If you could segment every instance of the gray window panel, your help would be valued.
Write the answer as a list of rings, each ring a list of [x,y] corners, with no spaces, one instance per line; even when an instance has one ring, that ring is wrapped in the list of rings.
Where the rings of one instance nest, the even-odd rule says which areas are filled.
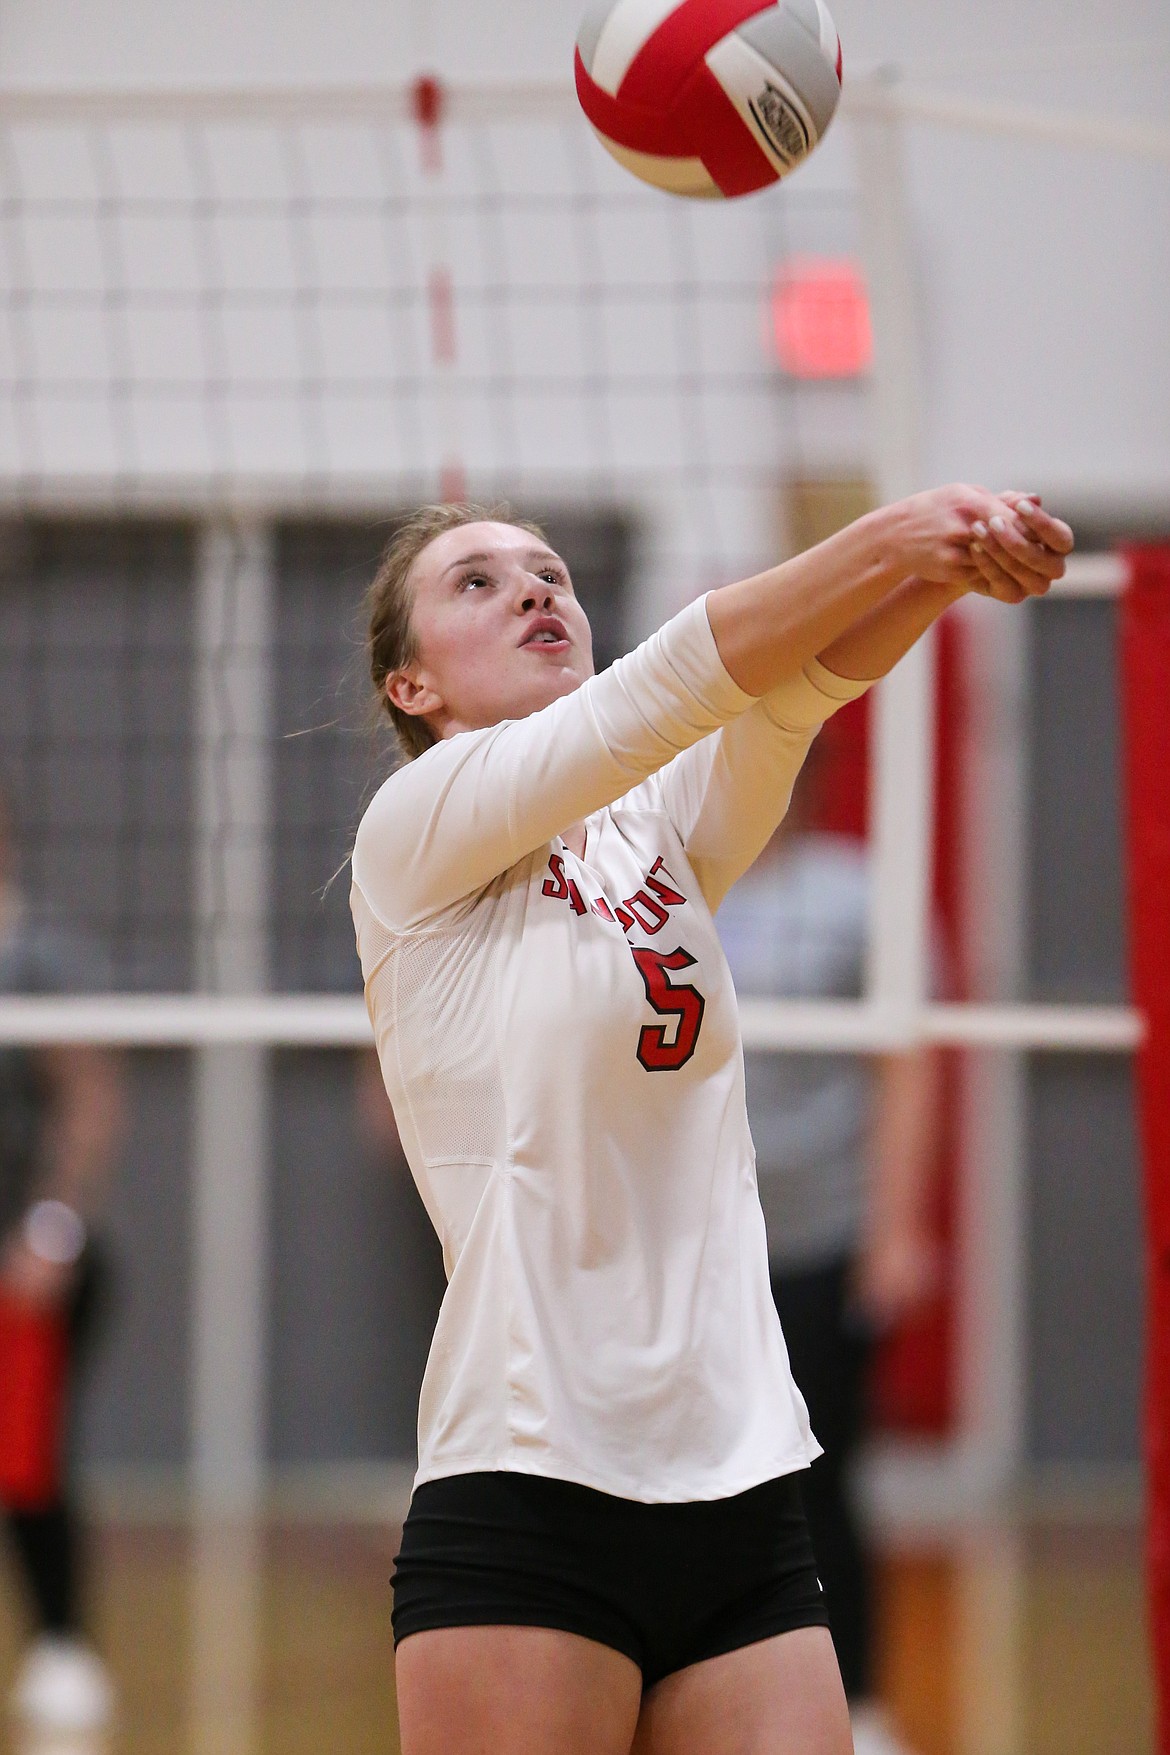
[[[281,991],[360,990],[361,980],[348,905],[348,853],[363,806],[394,760],[390,735],[378,732],[369,704],[362,645],[362,602],[385,538],[385,529],[367,523],[325,522],[281,525],[276,540],[276,632],[273,659],[274,721],[276,731],[271,904],[273,985]]]
[[[172,523],[65,520],[0,524],[0,775],[12,798],[20,877],[34,912],[89,940],[115,988],[179,990],[190,982],[192,926],[191,863],[191,538],[188,529]]]
[[[1132,1066],[1124,1056],[1037,1055],[1029,1066],[1029,1261],[1028,1456],[1038,1464],[1133,1464],[1138,1460],[1144,1281]]]
[[[100,1232],[104,1272],[91,1348],[82,1360],[79,1440],[82,1459],[96,1465],[173,1466],[186,1461],[189,1445],[189,1404],[191,1213],[187,1162],[190,1130],[191,1059],[182,1051],[140,1051],[128,1056],[130,1133]]]
[[[1028,1079],[1028,1454],[1036,1463],[1109,1464],[1136,1461],[1142,1328],[1139,1160],[1134,1123],[1132,1067],[1125,1056],[1032,1056]],[[1057,600],[1033,607],[1030,613],[1030,740],[1027,961],[1031,997],[1056,1002],[1112,1002],[1127,998],[1120,708],[1117,668],[1117,606],[1109,601]]]
[[[274,1173],[271,1206],[271,1267],[269,1450],[275,1464],[304,1464],[344,1458],[413,1457],[416,1447],[417,1399],[429,1344],[445,1284],[438,1243],[401,1155],[379,1151],[360,1135],[355,1102],[355,1054],[344,1051],[289,1051],[273,1057]]]
[[[1032,727],[1029,796],[1028,972],[1033,999],[1073,1002],[1124,1001],[1128,993],[1121,800],[1121,724],[1117,666],[1117,608],[1109,601],[1054,600],[1034,608],[1030,621]]]

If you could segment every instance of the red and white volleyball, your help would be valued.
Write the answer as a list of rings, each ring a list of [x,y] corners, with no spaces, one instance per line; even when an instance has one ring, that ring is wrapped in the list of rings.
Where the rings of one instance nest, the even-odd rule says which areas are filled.
[[[637,177],[673,194],[705,198],[733,197],[756,191],[787,175],[807,157],[827,129],[840,97],[842,56],[838,33],[822,0],[660,0],[600,0],[587,13],[577,38],[576,85],[582,108],[605,148]]]

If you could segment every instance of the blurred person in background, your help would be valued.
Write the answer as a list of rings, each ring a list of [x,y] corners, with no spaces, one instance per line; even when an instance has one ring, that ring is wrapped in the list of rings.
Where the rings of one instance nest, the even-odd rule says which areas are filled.
[[[90,1231],[102,1204],[122,1134],[124,1099],[121,1065],[113,1054],[90,1045],[56,1044],[32,1048],[0,1046],[0,1502],[31,1617],[32,1635],[9,1700],[14,1715],[30,1732],[82,1732],[100,1729],[112,1716],[115,1694],[107,1671],[84,1635],[80,1518],[70,1477],[68,1450],[71,1403],[100,1296],[101,1262]],[[70,936],[36,922],[16,880],[10,805],[0,795],[0,996],[68,993],[93,984],[93,957]]]
[[[802,1487],[854,1732],[856,1755],[909,1755],[874,1700],[873,1555],[850,1494],[850,1471],[865,1431],[868,1368],[875,1342],[935,1290],[939,1260],[930,1211],[938,1153],[941,1092],[937,1052],[921,1050],[869,1058],[855,1053],[756,1052],[745,1055],[747,1102],[767,1231],[772,1287],[794,1374],[824,1452],[803,1475]],[[825,758],[813,743],[786,817],[757,862],[726,896],[718,916],[719,931],[738,992],[745,997],[775,999],[861,999],[868,939],[869,878],[866,850],[852,837],[816,831]]]

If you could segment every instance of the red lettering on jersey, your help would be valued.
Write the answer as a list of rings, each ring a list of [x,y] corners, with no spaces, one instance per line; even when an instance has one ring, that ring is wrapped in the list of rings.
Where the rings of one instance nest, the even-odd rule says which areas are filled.
[[[638,890],[613,910],[604,898],[594,899],[587,903],[577,882],[567,875],[564,857],[555,853],[549,856],[548,866],[552,875],[543,882],[541,892],[546,898],[569,903],[574,913],[581,917],[591,910],[601,918],[611,922],[615,920],[627,934],[636,926],[649,935],[659,932],[668,919],[667,909],[685,905],[686,898],[674,885],[661,857],[657,858],[646,878],[646,887]]]
[[[624,905],[630,912],[639,927],[649,935],[655,934],[667,923],[669,916],[665,907],[644,889],[640,889],[631,896],[626,898]]]
[[[646,879],[647,885],[661,901],[669,907],[685,905],[686,898],[677,888],[673,887],[673,879],[668,885],[660,874],[669,879],[670,875],[665,867],[663,859],[659,857],[655,861]]]
[[[567,900],[569,894],[563,857],[553,853],[548,863],[554,878],[545,880],[542,886],[542,895],[548,898],[558,900]]]

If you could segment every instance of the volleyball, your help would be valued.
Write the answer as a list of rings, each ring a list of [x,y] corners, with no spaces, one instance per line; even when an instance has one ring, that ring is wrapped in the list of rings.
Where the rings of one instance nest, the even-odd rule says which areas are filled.
[[[823,0],[682,0],[597,0],[580,26],[575,57],[576,88],[582,108],[604,147],[636,177],[673,194],[701,198],[735,197],[759,190],[787,175],[807,157],[826,130],[838,105],[843,58],[838,33]]]

